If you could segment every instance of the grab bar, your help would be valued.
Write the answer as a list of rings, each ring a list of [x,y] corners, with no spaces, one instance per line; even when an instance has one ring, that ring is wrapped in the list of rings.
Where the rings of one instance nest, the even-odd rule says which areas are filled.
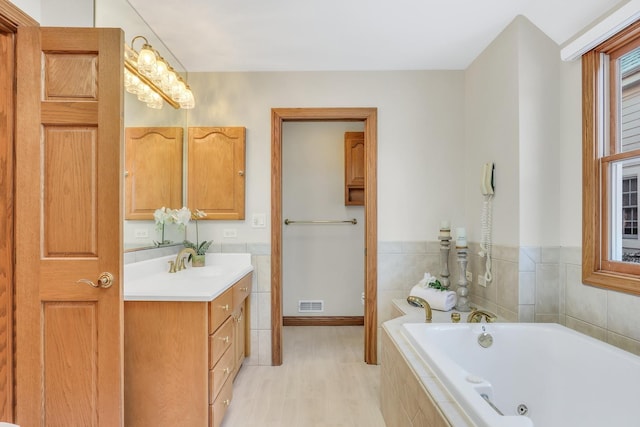
[[[488,395],[483,393],[481,396],[499,415],[504,416],[504,415],[491,401],[488,396]]]
[[[350,224],[356,225],[358,219],[354,218],[350,220],[322,220],[300,221],[296,221],[288,219],[285,219],[284,222],[285,225],[296,224]]]

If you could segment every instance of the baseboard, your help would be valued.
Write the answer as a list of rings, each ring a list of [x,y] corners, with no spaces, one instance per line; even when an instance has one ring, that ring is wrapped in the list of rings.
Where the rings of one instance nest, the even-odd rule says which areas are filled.
[[[364,325],[364,316],[283,316],[283,326],[345,326]]]

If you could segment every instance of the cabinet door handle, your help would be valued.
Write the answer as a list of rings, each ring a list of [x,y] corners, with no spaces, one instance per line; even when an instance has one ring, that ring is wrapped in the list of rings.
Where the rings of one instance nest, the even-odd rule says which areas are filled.
[[[225,399],[223,402],[224,405],[228,407],[230,405],[230,401],[229,399]]]
[[[244,176],[244,172],[245,171],[242,170],[238,171],[239,176]]]
[[[248,288],[247,287],[243,287],[239,289],[244,293],[247,293],[248,292]]]
[[[223,369],[223,373],[226,375],[228,375],[231,371],[231,369],[227,367]]]
[[[225,336],[227,337],[220,337],[219,339],[226,343],[229,343],[229,338],[230,340],[229,336]]]
[[[225,311],[228,311],[229,309],[229,304],[224,304],[226,305],[221,305],[218,307]]]

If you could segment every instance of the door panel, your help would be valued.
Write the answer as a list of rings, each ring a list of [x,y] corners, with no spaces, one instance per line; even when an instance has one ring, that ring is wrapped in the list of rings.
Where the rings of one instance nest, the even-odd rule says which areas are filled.
[[[122,252],[122,112],[123,34],[117,29],[24,28],[18,30],[16,167],[16,352],[18,363],[16,367],[16,422],[23,426],[122,426],[123,349]],[[110,286],[102,286],[98,280],[102,272],[110,272],[115,278]]]

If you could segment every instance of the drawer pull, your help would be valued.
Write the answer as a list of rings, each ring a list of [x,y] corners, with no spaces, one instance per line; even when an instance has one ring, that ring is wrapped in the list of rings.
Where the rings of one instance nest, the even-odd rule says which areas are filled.
[[[249,292],[248,291],[248,288],[247,287],[244,287],[240,288],[241,291],[245,293]]]
[[[228,375],[231,371],[232,370],[228,367],[227,367],[223,369],[223,373],[226,375]]]
[[[225,311],[228,311],[229,309],[229,304],[224,304],[226,305],[221,305],[218,307]]]
[[[225,399],[223,402],[223,403],[227,408],[230,404],[230,400],[229,399]]]
[[[229,343],[230,337],[228,336],[224,337],[219,337],[219,339],[226,343]]]

